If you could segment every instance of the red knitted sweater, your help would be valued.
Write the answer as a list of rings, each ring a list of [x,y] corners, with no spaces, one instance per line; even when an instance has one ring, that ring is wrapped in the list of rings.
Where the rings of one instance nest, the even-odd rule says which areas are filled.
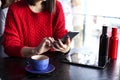
[[[52,14],[48,13],[50,12],[45,11],[38,13],[33,12],[28,6],[25,0],[22,0],[22,1],[15,3],[13,3],[10,7],[8,11],[6,22],[4,35],[4,39],[3,44],[5,49],[5,53],[9,56],[15,56],[22,57],[21,52],[20,52],[22,47],[27,46],[31,47],[35,47],[39,45],[43,39],[43,38],[48,37],[54,37],[56,39],[63,37],[67,32],[67,30],[65,28],[65,23],[63,11],[61,4],[57,0],[56,5],[56,13]]]

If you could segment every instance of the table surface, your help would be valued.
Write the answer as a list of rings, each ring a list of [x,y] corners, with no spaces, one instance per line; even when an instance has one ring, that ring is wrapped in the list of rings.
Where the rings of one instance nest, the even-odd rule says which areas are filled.
[[[0,80],[119,80],[119,64],[120,62],[116,60],[112,61],[109,63],[107,65],[104,69],[98,69],[86,67],[76,65],[68,64],[60,62],[61,61],[59,60],[63,58],[58,58],[60,56],[55,57],[57,56],[54,57],[50,59],[50,63],[55,66],[55,70],[52,72],[48,74],[42,75],[38,74],[34,74],[28,73],[25,69],[25,68],[27,64],[26,61],[28,60],[21,58],[10,57],[8,58],[0,58],[0,78],[1,78]]]

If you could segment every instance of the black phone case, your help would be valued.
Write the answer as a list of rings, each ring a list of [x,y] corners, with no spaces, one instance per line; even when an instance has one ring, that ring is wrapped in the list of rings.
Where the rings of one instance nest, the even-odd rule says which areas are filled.
[[[65,41],[69,36],[71,40],[73,38],[80,32],[69,32],[61,39],[64,44],[65,42]]]

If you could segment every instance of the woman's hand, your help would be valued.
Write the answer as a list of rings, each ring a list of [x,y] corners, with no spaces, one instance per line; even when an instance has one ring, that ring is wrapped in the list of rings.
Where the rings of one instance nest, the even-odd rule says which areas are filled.
[[[23,47],[21,51],[23,57],[30,57],[34,55],[38,55],[43,53],[49,50],[50,48],[51,50],[52,44],[54,41],[54,39],[50,37],[48,38],[44,38],[42,42],[40,43],[38,47]]]
[[[48,38],[44,38],[43,40],[38,47],[35,48],[35,52],[36,50],[35,54],[41,54],[48,51],[50,48],[51,50],[52,44],[54,41],[54,39],[50,37]]]
[[[63,45],[63,43],[59,38],[57,42],[56,40],[53,44],[54,44],[53,48],[55,51],[59,51],[63,53],[67,53],[70,49],[70,46],[71,42],[70,38],[67,38],[67,39]]]

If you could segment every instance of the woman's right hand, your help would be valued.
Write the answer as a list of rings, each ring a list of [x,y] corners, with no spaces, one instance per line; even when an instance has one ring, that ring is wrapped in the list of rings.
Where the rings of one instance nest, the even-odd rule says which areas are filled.
[[[23,47],[21,51],[23,57],[30,57],[34,55],[39,55],[43,53],[48,51],[50,48],[51,50],[52,44],[54,41],[54,39],[50,37],[47,38],[44,38],[42,42],[36,47]]]
[[[52,44],[54,41],[54,39],[50,37],[47,38],[44,38],[42,42],[41,42],[39,46],[34,49],[35,50],[35,54],[41,54],[48,51],[50,48],[51,50]]]

